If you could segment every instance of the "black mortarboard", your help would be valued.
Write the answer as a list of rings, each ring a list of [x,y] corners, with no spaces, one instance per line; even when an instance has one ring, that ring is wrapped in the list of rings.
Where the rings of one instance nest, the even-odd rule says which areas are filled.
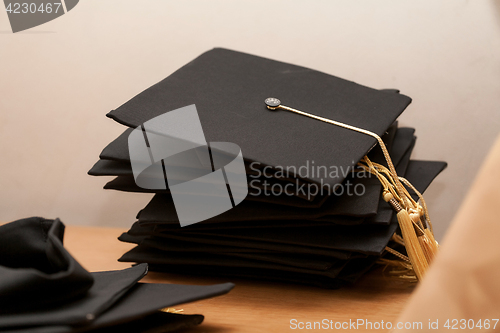
[[[314,70],[234,51],[217,48],[203,54],[163,80],[139,94],[123,105],[108,114],[109,117],[127,126],[136,127],[156,116],[195,103],[207,142],[231,142],[240,146],[245,159],[272,166],[287,166],[299,168],[314,160],[317,165],[336,166],[349,169],[369,151],[376,141],[372,138],[313,120],[284,113],[267,111],[262,103],[268,96],[278,96],[289,104],[318,115],[370,130],[382,136],[411,101],[409,97],[399,94],[376,90]],[[330,184],[341,183],[343,178],[323,180]],[[310,180],[319,181],[318,177],[309,177]]]
[[[119,240],[139,244],[119,260],[150,263],[154,269],[177,272],[231,275],[306,283],[334,287],[353,281],[369,268],[385,250],[399,223],[392,209],[383,199],[381,182],[376,177],[366,178],[357,173],[351,173],[362,158],[367,155],[371,161],[386,165],[386,157],[373,136],[380,136],[388,149],[399,176],[405,176],[422,192],[446,165],[438,162],[409,161],[415,142],[415,129],[397,127],[395,120],[412,100],[393,89],[377,90],[310,69],[225,49],[214,49],[203,54],[160,82],[152,86],[107,115],[130,128],[106,146],[89,174],[116,176],[105,188],[125,191],[156,193],[153,199],[137,216],[138,222]],[[168,186],[163,189],[144,189],[139,186],[131,164],[128,138],[135,128],[165,114],[195,104],[206,142],[229,142],[237,144],[241,149],[248,181],[259,179],[258,185],[250,190],[246,199],[231,210],[216,214],[202,222],[181,228],[178,223],[178,211]],[[350,185],[361,185],[366,191],[361,195],[333,194],[329,191],[305,195],[296,189],[312,185],[330,189]],[[266,109],[263,101],[270,96],[278,97],[291,107],[314,114],[314,119],[284,111],[286,107],[273,111]],[[264,188],[261,180],[267,180],[271,186],[295,186],[293,195],[252,195]],[[341,169],[336,175],[321,176],[317,173],[300,173],[300,167],[313,165]],[[319,120],[318,116],[369,131],[368,135]],[[184,246],[189,249],[184,253],[174,249]],[[269,178],[264,179],[262,172],[265,168],[269,173]],[[147,144],[148,135],[144,125],[142,129]],[[285,176],[279,173],[284,167],[289,171]]]

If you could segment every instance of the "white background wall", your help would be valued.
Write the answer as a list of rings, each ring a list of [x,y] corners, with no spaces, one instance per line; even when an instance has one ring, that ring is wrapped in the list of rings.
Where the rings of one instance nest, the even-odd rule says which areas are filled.
[[[376,88],[398,88],[414,100],[402,117],[400,124],[417,128],[418,141],[413,158],[447,160],[450,166],[432,185],[426,194],[438,237],[442,237],[500,128],[500,0],[353,1],[182,1],[82,0],[71,12],[55,20],[24,32],[12,34],[5,11],[0,7],[0,222],[30,216],[61,217],[66,224],[117,226],[129,227],[135,215],[150,199],[150,195],[123,193],[101,189],[107,179],[87,176],[87,172],[105,145],[123,131],[122,127],[105,117],[106,113],[171,73],[201,53],[215,46],[225,47],[316,69]]]

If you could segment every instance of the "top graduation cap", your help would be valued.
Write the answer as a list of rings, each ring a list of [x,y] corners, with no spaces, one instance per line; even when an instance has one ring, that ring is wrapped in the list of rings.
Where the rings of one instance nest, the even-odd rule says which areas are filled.
[[[207,142],[232,142],[239,146],[246,161],[287,169],[292,173],[302,166],[322,166],[342,171],[330,178],[323,178],[310,170],[297,176],[314,182],[332,185],[341,183],[349,171],[377,143],[374,138],[312,119],[283,112],[269,112],[263,102],[268,96],[277,96],[299,109],[308,110],[316,115],[369,130],[381,136],[411,102],[409,97],[402,95],[370,88],[314,70],[226,49],[216,48],[203,54],[160,82],[147,89],[110,113],[109,117],[123,124],[134,128],[149,120],[166,112],[192,104],[196,105]]]

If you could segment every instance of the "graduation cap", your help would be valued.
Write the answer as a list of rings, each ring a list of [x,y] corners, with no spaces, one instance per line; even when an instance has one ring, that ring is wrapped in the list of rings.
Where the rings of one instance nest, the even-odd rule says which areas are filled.
[[[58,219],[52,220],[35,217],[16,221],[0,227],[0,332],[63,332],[134,331],[143,331],[147,329],[165,332],[169,332],[182,327],[190,327],[201,323],[204,317],[200,315],[183,315],[164,312],[162,309],[179,304],[224,294],[230,291],[234,285],[230,283],[204,286],[138,283],[139,280],[147,274],[148,268],[147,264],[141,264],[124,270],[89,273],[63,248],[64,225]]]
[[[414,261],[416,254],[400,253],[387,247],[392,238],[404,243],[399,235],[402,215],[406,214],[404,233],[407,243],[423,242],[432,243],[425,205],[418,205],[419,196],[446,166],[445,162],[413,161],[410,156],[416,141],[414,129],[398,127],[397,119],[412,100],[393,89],[378,90],[314,70],[226,49],[216,48],[205,53],[111,112],[106,116],[129,128],[104,148],[89,174],[99,176],[115,176],[104,188],[132,192],[156,193],[150,203],[138,213],[136,223],[119,240],[138,244],[119,260],[150,263],[153,269],[192,274],[214,274],[307,283],[327,287],[337,287],[354,281],[389,251],[400,260]],[[194,105],[196,109],[205,142],[231,142],[240,147],[248,185],[248,195],[231,209],[209,216],[201,222],[183,228],[172,187],[146,188],[138,186],[128,140],[131,134],[142,126],[144,135],[148,138],[147,122]],[[157,176],[168,183],[174,176],[166,172]],[[183,124],[175,130],[189,132],[190,124]],[[217,193],[208,191],[200,196],[217,197]],[[411,229],[416,237],[407,240]],[[392,207],[384,199],[394,199]],[[233,189],[232,184],[226,180],[227,187]],[[406,190],[412,182],[415,188]],[[202,206],[192,205],[194,211]],[[416,276],[411,268],[407,273]],[[187,169],[196,169],[191,165],[186,165]],[[202,163],[195,168],[204,169]]]

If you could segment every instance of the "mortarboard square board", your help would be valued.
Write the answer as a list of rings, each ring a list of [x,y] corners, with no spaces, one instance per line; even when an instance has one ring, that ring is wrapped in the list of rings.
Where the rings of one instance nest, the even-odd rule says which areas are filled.
[[[341,167],[345,169],[351,169],[376,143],[373,138],[311,119],[283,112],[271,112],[265,108],[264,99],[273,96],[279,98],[288,105],[331,119],[369,130],[382,136],[412,100],[407,96],[373,89],[317,71],[225,49],[214,49],[203,54],[165,79],[144,91],[110,113],[109,117],[123,124],[134,128],[155,117],[195,103],[207,142],[231,142],[240,146],[246,160],[266,165],[298,168],[314,161],[316,165]],[[340,175],[323,180],[329,184],[340,183],[345,177]],[[318,182],[321,178],[311,175],[303,178]]]
[[[115,176],[104,188],[132,192],[156,193],[150,203],[138,213],[136,222],[128,232],[120,236],[119,240],[138,244],[135,248],[123,255],[121,261],[149,263],[152,269],[191,274],[212,274],[313,284],[324,287],[338,287],[354,281],[374,264],[381,255],[398,226],[395,214],[381,196],[381,186],[375,176],[365,177],[352,171],[365,154],[374,162],[386,164],[384,156],[373,137],[286,111],[269,111],[263,101],[269,97],[277,97],[286,105],[319,116],[371,131],[382,137],[400,176],[405,176],[422,193],[447,164],[443,162],[409,160],[416,141],[414,128],[399,127],[396,120],[412,100],[395,89],[378,90],[314,70],[226,49],[216,48],[205,53],[106,115],[129,128],[104,148],[89,174],[97,176]],[[199,223],[181,227],[168,184],[164,189],[147,189],[136,185],[127,140],[135,128],[161,115],[176,112],[189,105],[196,108],[206,142],[232,142],[241,148],[248,183],[255,180],[244,200],[233,208]],[[359,184],[365,191],[360,195],[333,192],[333,188]],[[271,187],[289,186],[293,193],[264,193],[264,180]],[[297,190],[308,186],[327,190],[304,194]],[[207,167],[202,164],[188,166],[200,170]],[[337,172],[319,172],[321,166],[328,171],[333,167]]]

